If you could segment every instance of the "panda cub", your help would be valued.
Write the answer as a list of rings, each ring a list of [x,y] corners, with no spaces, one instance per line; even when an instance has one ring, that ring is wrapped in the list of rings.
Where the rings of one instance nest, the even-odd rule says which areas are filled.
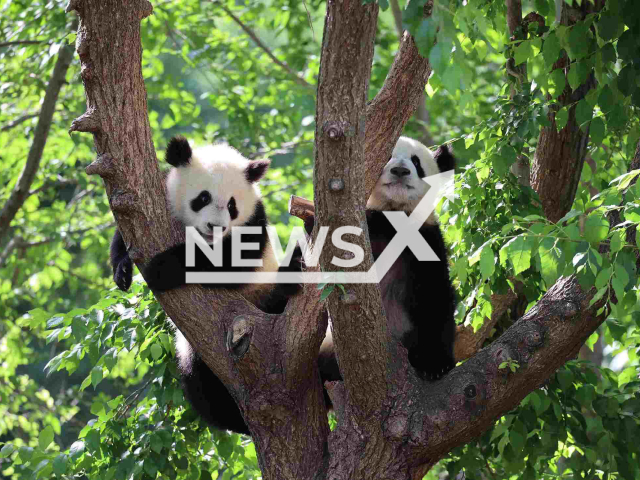
[[[249,161],[233,148],[221,144],[192,149],[184,137],[175,137],[168,143],[165,160],[172,166],[166,177],[167,193],[173,216],[187,226],[193,226],[208,243],[214,243],[214,228],[220,227],[222,231],[222,265],[215,268],[205,255],[196,247],[195,267],[186,267],[186,243],[179,244],[155,256],[142,270],[143,276],[151,289],[157,292],[177,288],[186,284],[187,271],[250,272],[259,271],[276,273],[280,271],[296,272],[302,269],[302,252],[297,248],[288,267],[279,267],[265,227],[268,223],[259,188],[256,183],[266,173],[270,162],[266,160]],[[248,429],[234,400],[225,387],[193,349],[182,334],[177,329],[175,335],[177,360],[185,395],[199,414],[212,426],[248,434]],[[219,284],[202,284],[209,288],[236,289],[249,301],[267,313],[281,313],[286,305],[288,298],[301,288],[295,284]],[[117,230],[111,243],[111,261],[116,285],[126,291],[132,282],[132,263],[121,235]],[[242,250],[241,259],[262,260],[262,267],[243,267],[231,266],[231,228],[235,226],[252,226],[263,227],[258,234],[242,234],[242,242],[259,244],[255,250]]]
[[[381,295],[391,335],[407,349],[410,363],[420,376],[428,380],[436,380],[455,367],[453,351],[455,328],[454,312],[456,303],[454,290],[450,279],[446,246],[436,216],[432,213],[421,228],[419,232],[441,261],[419,261],[410,249],[406,248],[380,282]],[[374,261],[378,258],[397,232],[382,211],[403,211],[409,216],[430,188],[422,178],[454,169],[455,159],[446,145],[439,148],[434,157],[429,149],[419,142],[407,137],[400,137],[371,194],[366,207],[367,222]],[[320,350],[319,363],[323,380],[341,380],[338,368],[330,327]]]

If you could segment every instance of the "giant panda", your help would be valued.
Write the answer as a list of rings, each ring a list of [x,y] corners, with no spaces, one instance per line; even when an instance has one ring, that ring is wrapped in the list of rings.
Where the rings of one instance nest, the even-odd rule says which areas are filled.
[[[437,218],[433,212],[418,231],[441,261],[419,261],[410,249],[406,248],[380,282],[381,295],[391,335],[407,349],[410,364],[423,379],[438,380],[455,366],[453,348],[455,329],[454,313],[456,304],[454,288],[450,279],[447,250]],[[367,223],[374,261],[378,258],[397,232],[382,211],[403,211],[409,216],[430,187],[422,178],[454,169],[456,160],[446,145],[439,148],[434,157],[429,149],[419,142],[407,137],[400,137],[369,198],[366,207]],[[330,325],[320,350],[319,363],[322,380],[341,380]]]
[[[195,267],[185,267],[186,243],[179,244],[155,256],[142,270],[143,276],[151,289],[157,292],[173,289],[186,284],[186,272],[191,271],[273,272],[284,271],[292,272],[300,271],[302,267],[301,251],[297,247],[288,266],[279,267],[265,227],[260,234],[243,234],[242,241],[248,243],[258,243],[259,249],[242,251],[242,259],[262,259],[262,267],[231,267],[231,227],[240,226],[266,227],[268,223],[259,188],[256,184],[269,168],[269,160],[250,161],[230,146],[221,144],[192,149],[185,137],[173,137],[168,144],[165,159],[172,167],[166,176],[166,187],[172,215],[187,226],[193,226],[208,243],[214,244],[214,227],[222,227],[222,266],[215,268],[200,250],[196,248]],[[234,400],[225,387],[193,349],[177,328],[175,332],[176,354],[184,393],[196,411],[211,425],[217,428],[248,434],[249,430]],[[267,313],[282,313],[289,297],[301,288],[296,284],[216,284],[203,284],[204,287],[236,289],[249,301]],[[128,290],[132,277],[132,263],[121,235],[117,230],[111,243],[111,261],[115,283],[123,290]]]

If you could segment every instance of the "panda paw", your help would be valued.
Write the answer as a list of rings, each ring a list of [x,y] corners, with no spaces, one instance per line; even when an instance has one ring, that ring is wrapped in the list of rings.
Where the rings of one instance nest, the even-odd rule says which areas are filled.
[[[126,292],[130,287],[132,282],[133,270],[133,265],[131,260],[127,255],[122,261],[118,263],[114,269],[113,276],[114,281],[119,289]]]
[[[411,364],[416,370],[419,376],[425,380],[430,381],[434,381],[440,379],[455,367],[455,360],[452,354],[443,348],[436,349],[429,352],[423,347],[419,352],[414,349],[409,352],[409,359]]]

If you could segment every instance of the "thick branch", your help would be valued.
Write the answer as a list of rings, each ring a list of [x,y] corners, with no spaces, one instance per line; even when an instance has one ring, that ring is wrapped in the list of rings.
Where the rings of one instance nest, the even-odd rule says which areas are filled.
[[[8,231],[8,227],[28,196],[30,187],[36,176],[49,132],[58,96],[61,88],[65,81],[66,73],[73,58],[74,45],[63,45],[58,52],[58,56],[46,89],[34,136],[23,171],[9,198],[0,212],[0,241]]]
[[[452,449],[469,441],[489,428],[497,418],[516,406],[529,393],[537,388],[568,360],[575,358],[585,340],[604,320],[606,316],[595,314],[603,302],[588,307],[595,290],[585,293],[580,287],[576,277],[561,278],[530,311],[493,343],[435,384],[417,384],[391,415],[387,426],[398,440],[421,445],[413,450],[415,466],[427,462],[432,465]],[[513,375],[507,369],[498,369],[499,365],[509,359],[517,360],[521,367]]]
[[[316,117],[316,153],[314,173],[314,185],[317,225],[329,227],[330,231],[349,224],[366,230],[364,178],[366,169],[364,160],[365,112],[378,10],[377,5],[363,5],[360,0],[329,1],[325,23],[318,86]],[[379,292],[375,286],[362,284],[348,284],[346,288],[350,296],[355,296],[355,301],[347,302],[345,297],[329,296],[329,306],[341,369],[350,402],[360,420],[370,417],[380,406],[386,395],[386,381],[385,372],[387,353],[383,347],[387,342],[386,323],[382,308]],[[333,257],[343,258],[344,251],[325,244],[320,257],[321,267],[324,272],[341,270],[332,263]],[[360,234],[356,241],[365,253],[365,260],[357,267],[358,271],[366,271],[371,267],[371,249],[366,237]],[[358,343],[358,349],[353,348],[354,338]]]
[[[295,72],[285,63],[277,58],[273,53],[261,40],[250,27],[249,27],[229,9],[222,3],[214,2],[254,41],[254,42],[259,48],[265,52],[270,59],[284,71],[297,83],[307,88],[315,89],[315,86],[309,83]]]
[[[365,191],[367,198],[372,191],[383,168],[389,158],[405,124],[414,113],[423,97],[424,88],[431,73],[431,68],[427,59],[420,55],[413,39],[409,33],[405,32],[391,68],[386,78],[382,88],[367,108],[365,151]],[[429,0],[425,6],[426,11],[430,12],[434,2]]]

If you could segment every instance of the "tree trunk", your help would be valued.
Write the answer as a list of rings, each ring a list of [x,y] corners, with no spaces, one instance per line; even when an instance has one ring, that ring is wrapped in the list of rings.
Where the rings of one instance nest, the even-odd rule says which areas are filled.
[[[0,212],[0,243],[7,233],[11,222],[28,197],[30,187],[36,176],[50,129],[58,96],[65,81],[67,71],[72,61],[74,49],[72,45],[63,45],[58,52],[57,59],[46,89],[33,139],[24,168],[13,191]]]
[[[589,124],[579,127],[575,117],[576,103],[585,97],[589,90],[595,86],[595,78],[592,72],[587,78],[586,82],[573,91],[566,80],[566,88],[557,100],[558,106],[549,109],[548,119],[551,123],[551,127],[543,127],[538,138],[538,142],[531,170],[531,185],[540,197],[545,215],[550,221],[555,222],[564,216],[571,208],[575,197],[586,155],[589,136]],[[568,111],[568,120],[566,125],[558,132],[555,118],[557,112],[561,107],[574,104]],[[569,6],[563,2],[561,21],[562,25],[569,25],[576,22],[569,18]],[[566,76],[570,68],[566,55],[553,65],[553,69],[564,68]],[[604,1],[597,1],[595,7],[586,2],[582,6],[583,16],[590,11],[602,8]]]

